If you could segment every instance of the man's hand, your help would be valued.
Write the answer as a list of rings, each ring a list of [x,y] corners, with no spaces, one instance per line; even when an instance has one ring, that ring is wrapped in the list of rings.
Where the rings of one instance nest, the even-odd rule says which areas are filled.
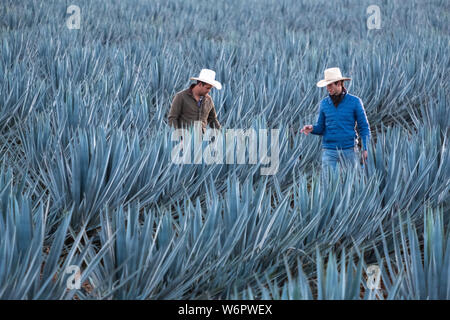
[[[305,134],[307,135],[313,131],[313,126],[311,125],[305,125],[301,130],[300,132]]]
[[[365,164],[368,156],[368,151],[366,150],[364,150],[362,154],[362,160],[363,164]]]

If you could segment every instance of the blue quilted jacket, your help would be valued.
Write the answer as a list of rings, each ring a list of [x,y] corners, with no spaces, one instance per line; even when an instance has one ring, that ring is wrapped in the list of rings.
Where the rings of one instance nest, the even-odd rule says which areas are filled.
[[[370,139],[370,129],[366,114],[361,99],[358,97],[347,93],[337,107],[335,107],[329,95],[320,102],[318,121],[313,127],[312,134],[323,135],[322,146],[325,149],[341,149],[354,148],[356,136],[355,126],[355,121],[357,124],[358,132],[362,140],[363,150],[366,150]]]

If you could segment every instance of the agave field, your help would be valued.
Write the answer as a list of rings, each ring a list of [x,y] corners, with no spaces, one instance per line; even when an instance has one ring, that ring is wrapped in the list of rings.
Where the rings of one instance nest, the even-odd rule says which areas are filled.
[[[0,299],[8,299],[398,299],[450,299],[450,159],[449,146],[450,2],[443,0],[420,1],[346,0],[333,2],[322,0],[210,0],[62,0],[1,0],[0,9]],[[170,160],[173,143],[167,117],[174,94],[186,88],[202,68],[214,69],[223,89],[211,91],[222,130],[230,128],[279,129],[279,166],[275,175],[260,175],[261,164],[175,164]],[[362,98],[372,132],[366,166],[357,170],[339,170],[324,177],[321,172],[321,137],[301,134],[300,128],[317,120],[319,101],[328,93],[315,85],[328,67],[338,67],[353,80],[345,83],[349,92]],[[373,4],[380,8],[381,28],[369,29],[367,8]],[[70,5],[79,7],[79,29],[67,27],[73,16]]]

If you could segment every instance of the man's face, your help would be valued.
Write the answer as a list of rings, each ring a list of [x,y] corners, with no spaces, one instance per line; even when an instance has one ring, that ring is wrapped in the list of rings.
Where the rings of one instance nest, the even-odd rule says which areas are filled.
[[[340,81],[339,81],[327,85],[327,91],[328,91],[330,95],[335,95],[340,94],[342,90],[342,86]]]
[[[201,90],[200,94],[201,96],[205,96],[209,93],[213,86],[209,84],[205,83],[201,83],[199,87],[200,87]]]

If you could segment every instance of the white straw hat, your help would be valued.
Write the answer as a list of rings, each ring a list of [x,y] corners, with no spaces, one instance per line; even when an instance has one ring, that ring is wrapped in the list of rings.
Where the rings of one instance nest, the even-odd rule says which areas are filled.
[[[345,77],[343,77],[339,68],[329,68],[324,71],[324,79],[319,81],[317,84],[317,87],[324,87],[331,83],[342,80],[351,80],[351,78]]]
[[[202,69],[198,77],[191,77],[190,80],[196,80],[204,82],[209,84],[220,90],[222,87],[221,83],[215,80],[215,76],[216,74],[213,70],[207,69]]]

